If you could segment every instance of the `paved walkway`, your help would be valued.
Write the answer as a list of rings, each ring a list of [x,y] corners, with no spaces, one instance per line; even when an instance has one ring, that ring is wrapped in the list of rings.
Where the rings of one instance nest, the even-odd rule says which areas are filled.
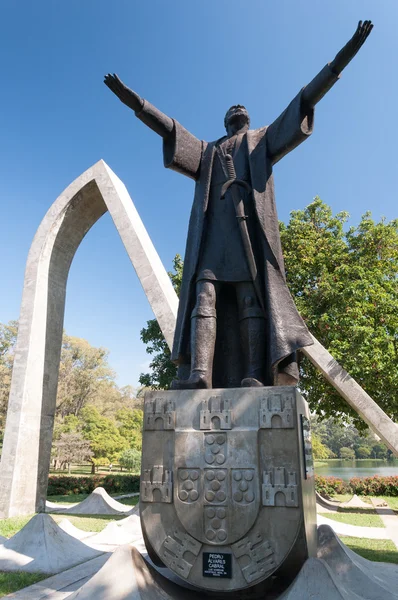
[[[390,537],[386,528],[382,527],[364,527],[352,525],[337,521],[318,514],[317,517],[317,522],[318,526],[323,525],[327,525],[331,527],[336,534],[346,536],[373,539],[387,539]]]
[[[381,518],[384,524],[388,534],[388,536],[393,542],[398,550],[398,517],[391,508],[390,509],[383,500],[376,498],[372,497],[371,501],[376,511]]]
[[[13,593],[9,594],[6,598],[11,600],[64,600],[83,585],[92,577],[97,573],[109,558],[112,554],[104,554],[104,555],[86,562],[68,570],[41,581],[35,584]]]

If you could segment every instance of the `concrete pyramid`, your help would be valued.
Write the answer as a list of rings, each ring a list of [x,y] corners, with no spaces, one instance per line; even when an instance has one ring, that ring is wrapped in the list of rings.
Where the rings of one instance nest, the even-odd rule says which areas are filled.
[[[324,525],[318,528],[318,558],[309,558],[292,584],[281,596],[280,600],[340,600],[398,600],[398,565],[374,562],[365,559],[355,553],[345,546],[334,533],[330,527]]]
[[[306,562],[290,587],[280,596],[279,600],[360,600],[360,597],[355,597],[347,595],[338,588],[331,575],[327,567],[322,560],[314,558],[309,558]]]
[[[40,572],[51,574],[60,572],[81,563],[100,555],[102,552],[89,547],[81,541],[69,535],[56,524],[52,517],[46,514],[37,514],[21,530],[10,539],[0,545],[0,571],[17,571]]]
[[[142,538],[142,533],[140,521],[140,517],[137,515],[131,515],[125,519],[118,521],[114,521],[110,523],[99,533],[90,537],[91,538],[85,541],[91,545],[105,545],[118,546],[131,543],[141,538]]]
[[[67,509],[62,510],[62,514],[88,514],[92,515],[96,514],[101,515],[110,515],[131,514],[135,508],[121,503],[111,497],[104,488],[98,487],[83,501]]]
[[[347,502],[342,503],[341,506],[345,508],[365,508],[370,509],[373,507],[369,504],[367,504],[363,501],[355,494],[354,494],[352,498]]]
[[[351,595],[347,598],[360,598],[364,600],[398,600],[398,565],[374,562],[368,560],[358,555],[343,544],[330,527],[323,525],[318,528],[318,556],[327,566],[334,580],[340,589],[350,590]]]
[[[91,536],[95,536],[95,532],[87,532],[82,530],[75,526],[72,522],[66,518],[58,523],[58,526],[65,532],[75,538],[81,540]]]
[[[101,569],[86,583],[77,591],[67,598],[70,600],[186,600],[188,596],[193,600],[204,600],[203,594],[179,586],[161,575],[150,565],[146,562],[135,548],[130,546],[123,546],[117,549]]]
[[[47,513],[62,512],[71,508],[71,504],[65,505],[63,505],[46,500],[45,510]]]

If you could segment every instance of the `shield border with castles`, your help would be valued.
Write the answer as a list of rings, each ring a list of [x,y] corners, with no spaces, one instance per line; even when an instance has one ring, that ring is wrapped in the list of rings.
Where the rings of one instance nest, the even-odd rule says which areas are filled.
[[[240,390],[211,390],[168,392],[151,392],[145,396],[143,451],[140,504],[142,528],[149,553],[155,553],[165,565],[192,584],[205,589],[226,589],[215,579],[204,579],[201,554],[212,552],[232,554],[232,589],[241,589],[267,578],[283,561],[293,546],[302,525],[302,511],[300,505],[300,456],[294,388],[287,388],[281,393],[265,388],[254,393]],[[287,460],[286,446],[294,448]]]

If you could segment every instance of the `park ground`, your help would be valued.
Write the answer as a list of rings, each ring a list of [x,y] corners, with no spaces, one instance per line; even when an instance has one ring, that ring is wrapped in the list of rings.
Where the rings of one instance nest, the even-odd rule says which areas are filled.
[[[368,539],[349,537],[341,537],[342,542],[356,553],[372,561],[385,562],[398,564],[398,550],[390,539]],[[354,509],[350,508],[341,509],[336,513],[324,513],[327,518],[353,525],[368,527],[384,527],[383,522],[372,506],[368,497],[364,496],[360,498],[368,504],[369,508]],[[8,573],[0,572],[0,598],[10,593],[31,585],[47,576],[39,574],[17,573]],[[85,531],[101,532],[110,521],[120,520],[124,516],[97,516],[86,515],[80,516],[68,515],[68,519],[78,528]],[[9,538],[19,531],[29,520],[32,515],[0,520],[0,535]],[[65,505],[80,502],[86,498],[88,494],[48,496],[49,501]],[[398,519],[398,497],[380,497],[394,510]],[[138,501],[138,497],[131,497],[118,499],[124,504],[134,506]],[[351,494],[335,495],[334,499],[344,502],[350,499]],[[56,522],[60,522],[65,516],[61,514],[52,515]]]

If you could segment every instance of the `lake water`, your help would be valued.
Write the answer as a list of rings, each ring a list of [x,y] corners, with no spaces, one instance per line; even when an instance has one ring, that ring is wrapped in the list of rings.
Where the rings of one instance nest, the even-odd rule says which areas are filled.
[[[377,475],[384,476],[398,476],[398,459],[395,458],[389,461],[377,460],[344,460],[335,459],[327,461],[327,463],[315,467],[315,473],[318,475],[339,477],[340,478],[347,481],[353,477],[365,477]]]

